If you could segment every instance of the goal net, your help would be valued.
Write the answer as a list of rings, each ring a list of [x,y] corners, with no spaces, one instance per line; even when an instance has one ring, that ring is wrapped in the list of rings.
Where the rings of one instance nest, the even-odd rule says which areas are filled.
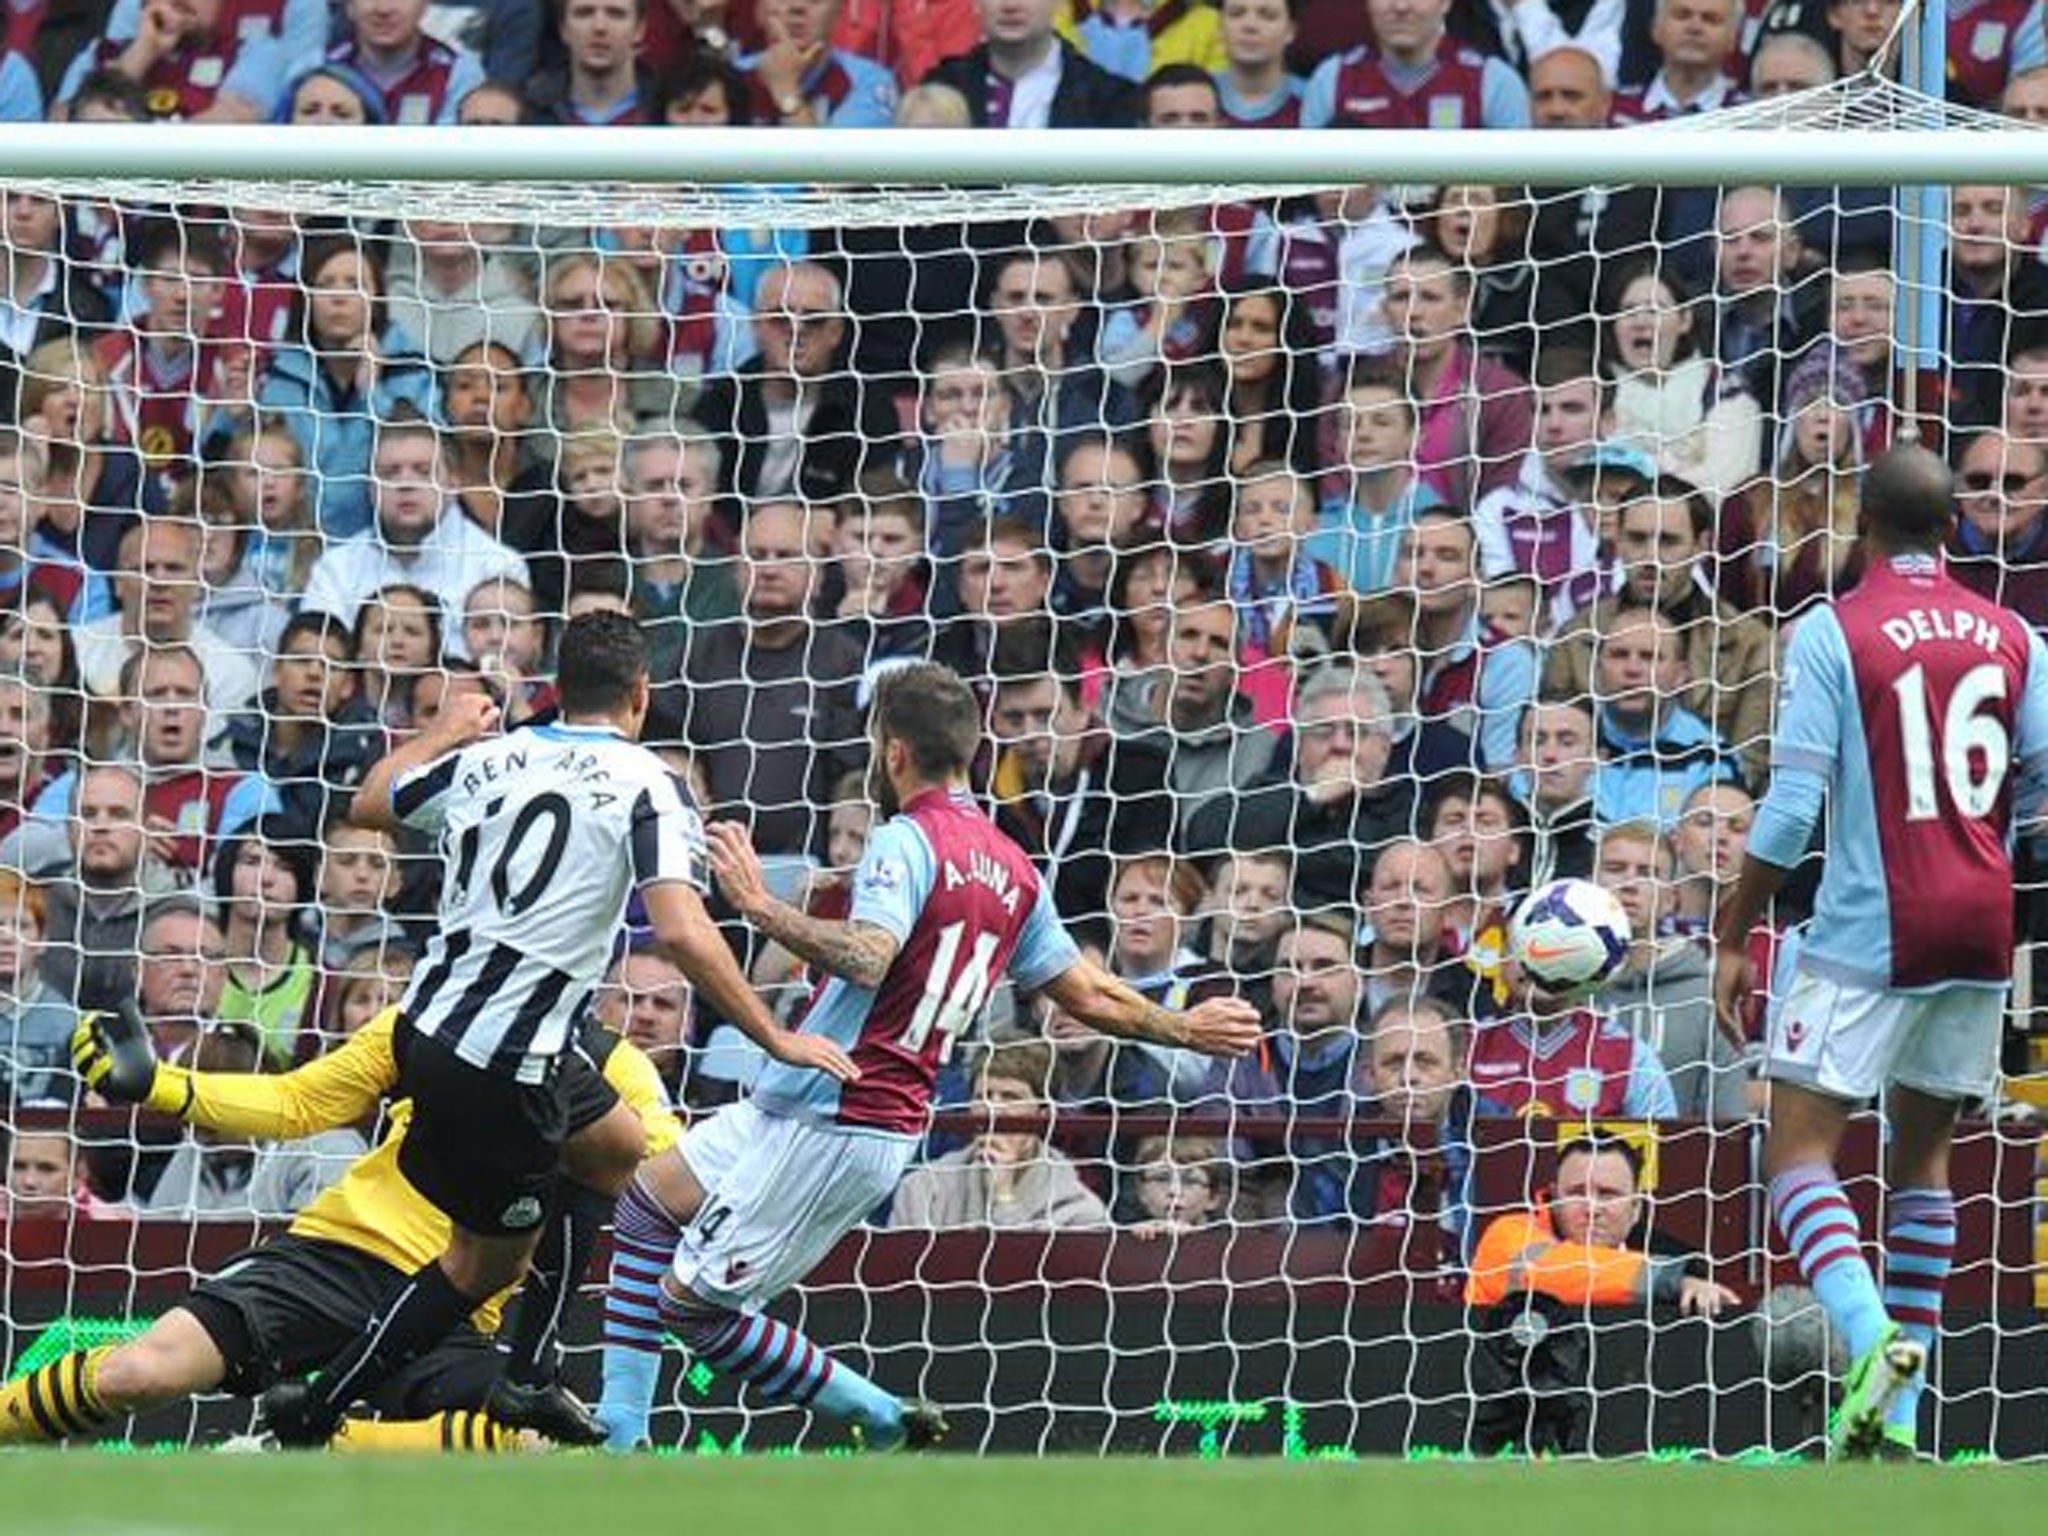
[[[874,820],[864,709],[887,669],[932,656],[970,679],[989,711],[972,790],[1038,864],[1075,939],[1169,1007],[1230,991],[1258,1001],[1268,1039],[1242,1063],[1113,1041],[1004,986],[956,1042],[928,1144],[901,1191],[778,1308],[890,1389],[942,1402],[971,1450],[1420,1457],[1523,1448],[1772,1457],[1813,1451],[1840,1362],[1763,1198],[1756,1055],[1818,872],[1810,857],[1749,945],[1763,986],[1737,1043],[1713,1026],[1707,934],[1763,792],[1786,635],[1860,576],[1856,494],[1873,456],[1916,437],[1957,472],[1953,570],[2036,624],[2048,623],[2048,206],[2039,187],[1867,183],[1930,167],[1929,145],[1994,145],[1971,163],[2043,166],[2032,130],[1866,78],[1618,135],[1446,135],[1407,172],[1363,147],[1351,178],[1173,164],[1125,183],[1027,173],[824,187],[791,160],[783,179],[681,186],[606,177],[369,180],[0,175],[0,832],[0,1113],[10,1147],[0,1240],[0,1361],[11,1375],[139,1328],[260,1235],[320,1217],[389,1120],[372,1091],[324,1124],[309,1092],[285,1139],[202,1131],[100,1102],[69,1067],[76,1009],[133,994],[163,1056],[213,1071],[316,1074],[406,986],[434,924],[438,852],[345,823],[362,774],[465,690],[489,690],[514,724],[548,717],[552,642],[566,616],[612,606],[643,621],[655,683],[648,732],[711,817],[745,821],[779,894],[835,918]],[[2034,1220],[2039,1104],[2031,877],[2022,877],[2004,1079],[1956,1148],[1958,1244],[1920,1443],[1943,1454],[2048,1454]],[[1629,962],[1563,1044],[1491,1020],[1505,915],[1533,885],[1568,875],[1608,887],[1635,931]],[[647,1052],[691,1121],[743,1095],[758,1062],[633,929],[596,1015]],[[797,1409],[768,1409],[671,1344],[655,1421],[658,1445],[717,1454],[844,1443]],[[214,1393],[126,1425],[133,1439],[207,1445],[250,1426],[248,1403]],[[1885,1233],[1880,1121],[1861,1118],[1843,1166],[1870,1253]],[[804,966],[734,921],[729,936],[785,1017],[802,1006]],[[569,1381],[595,1394],[602,1264],[570,1329]]]

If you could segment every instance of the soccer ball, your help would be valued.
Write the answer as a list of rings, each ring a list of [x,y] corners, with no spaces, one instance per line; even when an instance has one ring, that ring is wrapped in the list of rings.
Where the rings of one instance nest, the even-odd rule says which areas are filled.
[[[1614,895],[1598,885],[1579,879],[1557,879],[1538,888],[1523,902],[1510,921],[1507,938],[1509,954],[1537,987],[1556,999],[1574,999],[1592,992],[1620,968],[1627,956],[1632,937],[1630,920]]]

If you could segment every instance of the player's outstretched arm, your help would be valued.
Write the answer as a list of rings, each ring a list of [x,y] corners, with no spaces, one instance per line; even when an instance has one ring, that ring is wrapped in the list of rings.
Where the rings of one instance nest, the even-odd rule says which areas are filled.
[[[900,946],[896,936],[875,923],[815,918],[774,897],[767,888],[762,866],[746,832],[734,823],[710,823],[706,829],[713,872],[726,899],[748,923],[808,963],[869,991],[880,986]]]
[[[1189,1049],[1213,1056],[1239,1057],[1254,1049],[1262,1038],[1258,1011],[1248,1000],[1231,997],[1210,998],[1181,1013],[1150,1002],[1091,958],[1083,957],[1042,988],[1066,1013],[1105,1034]]]
[[[822,1070],[843,1082],[858,1079],[859,1071],[840,1046],[820,1036],[789,1030],[775,1021],[747,980],[696,891],[684,882],[671,880],[643,887],[643,895],[656,935],[675,964],[711,1006],[775,1059],[789,1065]]]
[[[397,1069],[391,1048],[391,1011],[373,1019],[338,1049],[288,1073],[277,1075],[199,1072],[156,1061],[143,1021],[130,1005],[111,1013],[83,1015],[72,1039],[74,1068],[88,1085],[108,1098],[173,1115],[203,1129],[260,1139],[295,1139],[350,1125],[369,1117],[381,1097],[397,1084]]]
[[[495,731],[499,722],[499,707],[488,697],[465,691],[451,695],[434,724],[372,765],[350,803],[350,820],[361,827],[397,832],[403,824],[394,805],[393,786],[413,772]]]

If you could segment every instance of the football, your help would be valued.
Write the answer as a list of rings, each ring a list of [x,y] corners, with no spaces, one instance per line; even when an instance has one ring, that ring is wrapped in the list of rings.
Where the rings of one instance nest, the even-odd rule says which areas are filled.
[[[1608,979],[1624,963],[1632,937],[1630,919],[1611,892],[1582,879],[1561,879],[1547,883],[1533,891],[1512,917],[1508,933],[1509,954],[1541,990],[1560,1000],[1582,998]]]

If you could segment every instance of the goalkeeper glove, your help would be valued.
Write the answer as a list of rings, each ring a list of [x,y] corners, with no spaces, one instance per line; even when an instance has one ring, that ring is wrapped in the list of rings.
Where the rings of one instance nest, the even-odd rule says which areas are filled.
[[[72,1037],[72,1058],[75,1070],[87,1086],[109,1099],[183,1117],[197,1092],[193,1072],[157,1061],[146,1025],[132,999],[123,999],[113,1011],[83,1013]]]

